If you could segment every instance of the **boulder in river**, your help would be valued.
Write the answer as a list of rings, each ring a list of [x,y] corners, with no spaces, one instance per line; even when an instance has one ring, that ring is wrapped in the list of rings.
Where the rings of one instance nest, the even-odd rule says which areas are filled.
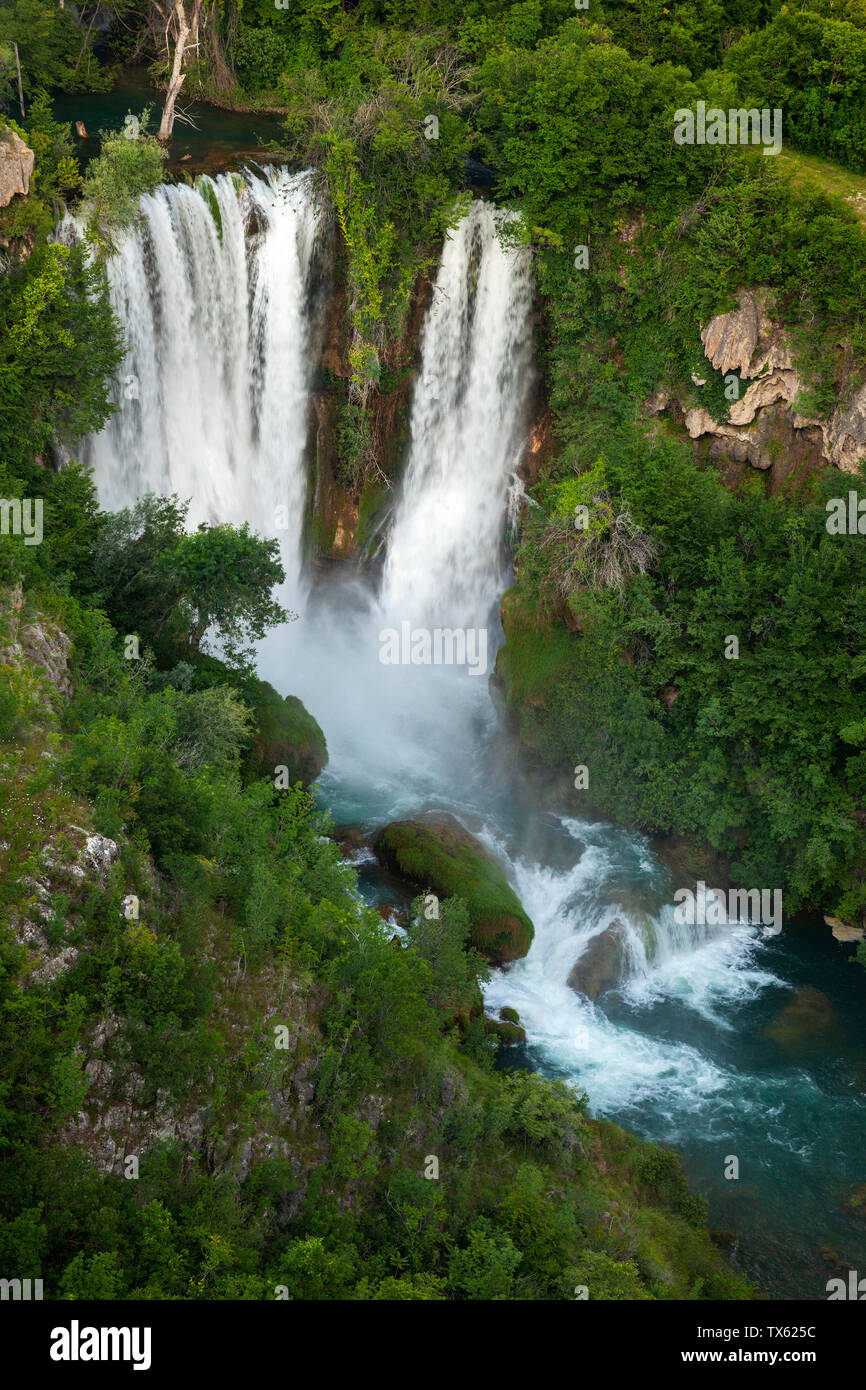
[[[589,941],[583,953],[570,972],[567,983],[572,989],[594,1000],[601,994],[617,986],[621,979],[625,962],[625,926],[618,918]]]
[[[529,949],[534,933],[533,925],[494,857],[453,817],[444,814],[431,819],[393,822],[372,837],[371,843],[381,863],[419,890],[428,889],[443,898],[460,896],[468,905],[472,945],[493,964],[500,965],[524,956]]]
[[[328,760],[326,741],[321,728],[299,698],[292,696],[282,697],[269,683],[250,677],[243,686],[242,695],[245,702],[253,711],[253,746],[248,760],[249,770],[254,776],[275,778],[277,768],[287,768],[286,778],[289,786],[300,780],[307,787],[318,777]]]
[[[791,1050],[812,1050],[817,1047],[822,1049],[839,1047],[842,1040],[841,1024],[834,1005],[824,992],[812,986],[801,986],[795,990],[793,998],[780,1011],[776,1018],[764,1030],[764,1035],[782,1047]]]
[[[511,1021],[486,1017],[484,1021],[487,1034],[496,1036],[502,1045],[514,1045],[526,1042],[526,1034],[524,1028],[518,1024]]]

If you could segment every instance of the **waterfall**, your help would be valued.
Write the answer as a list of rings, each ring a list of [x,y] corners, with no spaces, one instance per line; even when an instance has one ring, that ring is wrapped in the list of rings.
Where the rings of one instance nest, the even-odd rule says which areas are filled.
[[[291,599],[299,586],[306,483],[304,461],[312,338],[311,279],[320,221],[308,176],[270,170],[240,178],[227,174],[200,180],[198,186],[165,185],[140,200],[140,216],[108,264],[111,302],[126,332],[127,352],[112,391],[117,412],[90,446],[89,457],[102,506],[116,510],[148,491],[192,500],[188,520],[247,522],[262,534],[279,539],[287,578],[285,593]]]
[[[301,620],[270,633],[259,649],[259,672],[284,693],[299,694],[326,732],[331,760],[318,789],[336,821],[377,825],[433,807],[456,814],[502,863],[536,929],[528,956],[493,974],[483,990],[488,1011],[516,1006],[527,1031],[529,1063],[587,1088],[594,1109],[648,1136],[681,1146],[715,1205],[715,1225],[746,1231],[748,1264],[785,1296],[812,1297],[824,1278],[812,1236],[791,1231],[791,1195],[797,1196],[803,1231],[823,1232],[854,1265],[853,1240],[837,1215],[840,1175],[851,1185],[861,1170],[864,1104],[843,1067],[836,1075],[786,1055],[765,1028],[790,995],[793,966],[812,982],[818,959],[796,960],[796,932],[766,941],[755,928],[735,923],[711,931],[678,925],[671,908],[673,884],[642,835],[584,818],[578,792],[572,815],[540,811],[514,774],[512,748],[499,735],[486,683],[453,666],[382,664],[379,640],[383,626],[483,626],[507,582],[505,533],[524,497],[518,476],[531,378],[531,277],[528,253],[497,236],[508,216],[476,202],[445,245],[421,341],[422,366],[412,399],[407,464],[394,511],[380,591],[345,570],[302,592]],[[190,520],[241,520],[281,540],[291,598],[300,585],[308,379],[316,342],[313,284],[320,222],[308,177],[272,171],[237,182],[225,174],[194,189],[167,186],[142,200],[140,220],[109,265],[112,300],[127,333],[128,353],[114,388],[118,411],[89,450],[104,507],[127,506],[146,490],[192,498]],[[567,981],[595,937],[617,924],[624,948],[621,985],[590,999]],[[749,1155],[749,1185],[726,1182],[722,1159],[730,1153]],[[762,1269],[764,1245],[782,1254]],[[825,1163],[827,1134],[833,1135],[834,1163]]]
[[[501,244],[499,234],[511,219],[485,202],[477,201],[446,243],[422,335],[422,367],[413,396],[409,458],[388,548],[381,598],[384,613],[414,621],[461,627],[484,622],[503,589],[503,543],[509,489],[522,452],[532,359],[531,309],[533,292],[530,255],[525,249]]]
[[[260,670],[275,686],[298,694],[322,723],[340,783],[338,817],[349,820],[363,804],[365,819],[375,802],[384,818],[453,801],[457,787],[465,794],[474,780],[485,781],[482,752],[496,721],[486,688],[494,654],[486,626],[507,582],[505,538],[509,499],[524,443],[531,368],[532,277],[529,252],[499,236],[510,216],[478,201],[447,239],[421,334],[421,365],[410,408],[410,437],[378,596],[362,581],[344,576],[314,590],[301,622],[266,639],[260,652]],[[471,679],[469,663],[435,664],[383,663],[381,634],[416,625],[456,633],[474,651],[479,679]]]

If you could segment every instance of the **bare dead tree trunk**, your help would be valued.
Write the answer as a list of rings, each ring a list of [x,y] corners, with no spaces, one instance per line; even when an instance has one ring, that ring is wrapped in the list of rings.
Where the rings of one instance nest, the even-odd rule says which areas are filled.
[[[17,74],[19,100],[22,122],[26,119],[25,114],[25,110],[21,69],[18,46],[16,41],[13,46],[15,55]]]
[[[158,0],[152,0],[165,20],[165,39],[167,48],[170,34],[174,42],[174,52],[172,68],[158,134],[160,140],[171,139],[175,117],[176,103],[186,75],[183,69],[184,60],[188,52],[198,47],[199,18],[203,0],[174,0],[170,9],[165,10]]]

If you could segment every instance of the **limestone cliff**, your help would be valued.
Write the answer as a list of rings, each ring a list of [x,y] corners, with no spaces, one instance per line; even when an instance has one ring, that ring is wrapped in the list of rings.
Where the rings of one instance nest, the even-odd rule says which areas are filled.
[[[0,130],[0,208],[6,207],[16,195],[28,195],[30,186],[30,180],[34,169],[35,157],[33,152],[16,132],[10,129]]]
[[[730,403],[727,422],[715,419],[684,392],[670,392],[663,387],[643,403],[646,414],[656,416],[666,411],[682,422],[698,453],[705,449],[709,457],[730,478],[741,464],[770,473],[770,491],[777,491],[788,479],[811,473],[829,465],[853,473],[866,456],[866,382],[860,383],[847,400],[840,402],[830,418],[806,415],[797,407],[805,384],[786,332],[772,316],[769,290],[740,289],[737,308],[713,318],[700,331],[705,355],[712,368],[726,376],[734,373],[747,388]],[[695,385],[703,385],[705,380],[695,375]]]

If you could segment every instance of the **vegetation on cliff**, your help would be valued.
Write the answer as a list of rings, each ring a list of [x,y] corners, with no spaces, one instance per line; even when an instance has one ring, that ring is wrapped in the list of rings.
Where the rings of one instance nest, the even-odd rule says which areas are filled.
[[[484,865],[403,845],[399,868],[445,894],[439,919],[416,918],[404,948],[367,908],[304,787],[275,785],[271,757],[306,782],[326,752],[317,725],[251,676],[250,645],[284,616],[272,593],[282,574],[274,547],[240,527],[185,532],[184,500],[147,498],[130,512],[105,517],[80,466],[50,467],[49,451],[101,426],[110,408],[106,384],[123,351],[99,262],[47,238],[61,204],[81,183],[69,138],[38,91],[107,81],[86,32],[46,0],[18,0],[0,16],[0,101],[14,109],[8,45],[22,48],[26,113],[19,128],[38,155],[31,193],[0,212],[0,493],[44,503],[44,543],[1,539],[0,737],[3,885],[0,901],[0,1249],[3,1265],[65,1297],[291,1298],[574,1298],[742,1298],[750,1292],[715,1252],[675,1157],[588,1117],[585,1098],[528,1073],[499,1074],[475,1004],[480,966],[466,939],[487,950],[506,913],[524,947],[532,927]],[[328,0],[300,0],[289,14],[258,1],[213,13],[188,86],[280,105],[297,153],[323,168],[349,259],[352,351],[346,432],[382,381],[383,342],[401,329],[413,287],[454,215],[471,149],[491,162],[536,251],[553,430],[552,461],[527,513],[499,669],[526,743],[554,767],[588,764],[592,802],[625,819],[690,835],[722,849],[743,881],[784,885],[790,906],[826,902],[849,919],[864,911],[864,565],[857,536],[828,535],[823,501],[841,486],[832,470],[785,497],[767,496],[759,476],[732,492],[667,419],[648,428],[641,402],[661,385],[686,389],[719,420],[729,411],[723,378],[705,361],[699,329],[747,284],[769,286],[808,383],[810,412],[843,399],[863,366],[863,238],[842,202],[792,190],[759,151],[672,146],[672,111],[697,99],[771,102],[787,82],[802,147],[859,161],[858,68],[844,96],[853,134],[839,147],[837,90],[820,69],[798,84],[796,46],[778,70],[779,32],[808,47],[829,20],[819,0],[783,20],[771,5],[594,5],[582,16],[566,0],[335,6]],[[157,150],[108,142],[85,188],[105,232],[161,170]],[[831,22],[864,32],[863,7],[853,0]],[[579,505],[592,510],[584,545],[564,523]],[[218,635],[225,663],[206,650]]]
[[[729,1270],[705,1233],[705,1205],[689,1193],[677,1158],[588,1117],[585,1098],[530,1073],[499,1074],[477,1002],[482,963],[468,945],[469,905],[446,897],[435,920],[417,913],[404,948],[363,901],[310,795],[275,774],[274,757],[309,777],[325,753],[320,731],[297,701],[284,701],[251,674],[250,644],[286,616],[272,595],[283,574],[274,547],[240,526],[186,530],[183,500],[150,497],[111,517],[99,511],[88,475],[74,460],[53,468],[48,447],[100,427],[111,408],[106,385],[123,352],[99,261],[49,242],[32,205],[29,236],[0,282],[5,323],[2,491],[43,505],[43,543],[29,547],[14,529],[2,534],[0,665],[0,877],[0,1145],[0,1258],[20,1278],[42,1278],[49,1298],[571,1299],[583,1287],[592,1298],[747,1298],[751,1290]],[[123,168],[101,167],[103,189],[116,176],[125,191]]]

